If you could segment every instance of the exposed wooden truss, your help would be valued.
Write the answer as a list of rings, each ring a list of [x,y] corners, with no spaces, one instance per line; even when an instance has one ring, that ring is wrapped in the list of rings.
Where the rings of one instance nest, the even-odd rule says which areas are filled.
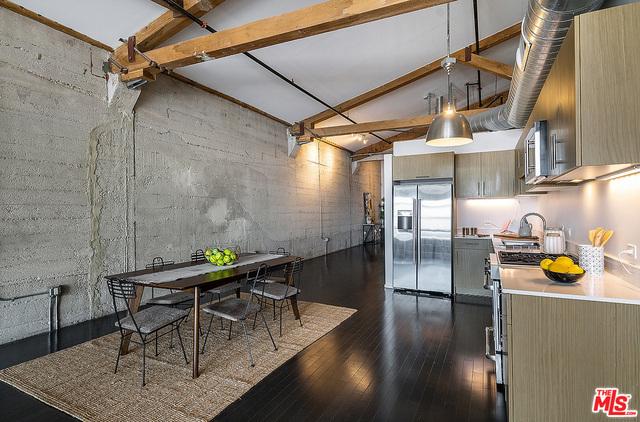
[[[384,142],[379,142],[362,148],[353,153],[353,160],[356,161],[365,158],[371,154],[381,153],[392,148],[393,143],[395,142],[418,139],[426,136],[429,127],[428,125],[415,127],[386,139],[390,143]],[[504,91],[492,97],[489,101],[492,107],[498,106],[505,101],[508,95],[508,91]],[[468,107],[472,110],[479,110],[479,106],[477,102]],[[503,101],[497,101],[500,97]]]
[[[337,111],[345,112],[382,96],[416,81],[425,77],[441,69],[441,62],[444,56],[430,63],[400,77],[339,104],[334,107]],[[509,27],[479,41],[481,51],[485,50],[518,36],[520,34],[521,24],[517,23]],[[318,123],[332,117],[337,114],[334,110],[328,109],[303,120],[306,127],[312,128]],[[465,59],[465,48],[452,53],[455,57]],[[475,44],[467,46],[471,53],[476,53]]]
[[[507,64],[502,63],[473,53],[467,47],[464,54],[455,57],[462,63],[493,74],[506,79],[511,80],[513,72],[513,67]]]
[[[453,0],[328,0],[321,3],[277,16],[256,21],[237,27],[147,51],[146,56],[161,68],[173,69],[201,62],[214,58],[220,58],[340,29],[406,13],[446,3]],[[157,73],[160,71],[138,54],[133,63],[128,64],[129,73],[120,75],[123,80],[137,79],[142,69]]]
[[[186,28],[193,23],[190,19],[184,16],[176,15],[173,11],[169,10],[135,33],[136,45],[139,50],[144,52],[154,48]],[[223,0],[184,0],[184,9],[197,17],[201,17],[225,1]],[[124,44],[114,50],[113,58],[122,65],[128,66],[127,53],[127,45]],[[163,3],[161,0],[157,2]]]
[[[322,138],[336,136],[374,132],[413,128],[428,127],[436,116],[434,114],[426,115],[402,119],[395,119],[369,122],[319,128],[315,128],[298,137],[299,140],[307,140],[315,138]],[[487,109],[475,109],[473,110],[464,110],[459,112],[467,116],[485,111]]]

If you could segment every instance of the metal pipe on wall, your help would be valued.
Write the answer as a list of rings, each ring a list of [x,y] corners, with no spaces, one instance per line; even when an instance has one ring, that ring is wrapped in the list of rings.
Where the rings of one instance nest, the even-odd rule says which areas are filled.
[[[601,7],[603,0],[530,0],[522,24],[522,31],[508,98],[506,104],[468,118],[473,132],[492,130],[493,131],[524,127],[531,113],[562,44],[573,20],[574,16],[591,11],[596,10]]]
[[[13,302],[17,300],[34,297],[48,295],[49,297],[49,333],[56,331],[59,327],[59,303],[58,298],[61,294],[62,290],[62,286],[56,286],[48,289],[47,291],[18,296],[10,298],[4,298],[0,297],[0,302]]]

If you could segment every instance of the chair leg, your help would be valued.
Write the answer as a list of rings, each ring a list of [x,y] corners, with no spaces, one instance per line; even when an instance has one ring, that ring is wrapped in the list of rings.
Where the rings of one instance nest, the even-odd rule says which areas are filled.
[[[170,343],[169,348],[172,349],[173,349],[174,345],[173,344],[173,329],[170,334]]]
[[[266,324],[266,320],[263,314],[260,312],[261,317],[266,328],[275,350],[276,351],[278,350],[274,340],[267,323]],[[257,313],[256,314],[257,316]]]
[[[299,318],[298,318],[300,326],[303,327],[303,325],[301,316],[301,314]]]
[[[181,337],[181,335],[179,329],[179,323],[176,327],[176,330],[179,341],[183,354],[186,364],[188,364],[189,363],[187,358],[183,343]]]
[[[280,304],[279,315],[279,320],[280,338],[282,335],[282,316],[283,302],[284,302],[283,300]]]
[[[255,365],[253,358],[251,349],[248,335],[244,321],[244,320],[239,321],[241,322],[243,328],[245,340],[250,360],[251,367],[254,367]]]
[[[121,353],[122,346],[124,338],[125,337],[121,336],[120,345],[118,348],[118,353],[115,367],[114,374],[117,373],[118,368],[119,360]]]
[[[255,330],[256,326],[257,315],[257,311],[256,314],[254,316],[253,328],[251,329]]]
[[[231,335],[232,325],[232,321],[230,321],[229,331],[228,340],[231,340]]]
[[[275,322],[276,318],[276,304],[275,299],[272,300],[273,310],[273,319]]]
[[[206,345],[207,340],[210,332],[212,323],[215,317],[212,314],[208,328],[205,337],[205,338],[201,352],[202,353],[204,353]]]
[[[143,351],[142,370],[142,386],[144,387],[146,383],[146,344],[144,340],[142,341],[143,345]]]

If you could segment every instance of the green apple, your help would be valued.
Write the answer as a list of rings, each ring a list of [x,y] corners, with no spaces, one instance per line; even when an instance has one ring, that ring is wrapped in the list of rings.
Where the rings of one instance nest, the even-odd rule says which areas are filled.
[[[204,253],[205,257],[208,257],[212,255],[213,253],[211,249],[209,248],[207,248]]]
[[[225,255],[223,259],[224,263],[227,264],[231,263],[232,260],[230,256],[229,255]]]

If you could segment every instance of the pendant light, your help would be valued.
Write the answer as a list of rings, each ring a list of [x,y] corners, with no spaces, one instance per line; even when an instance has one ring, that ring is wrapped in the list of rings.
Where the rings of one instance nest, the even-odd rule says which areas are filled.
[[[455,105],[452,99],[452,85],[450,80],[450,76],[457,59],[450,56],[450,6],[447,2],[447,57],[443,60],[441,64],[443,68],[447,73],[448,103],[444,110],[440,110],[440,114],[436,116],[430,125],[426,138],[427,145],[438,147],[450,147],[464,145],[473,142],[473,137],[469,122],[465,116],[455,110]]]

